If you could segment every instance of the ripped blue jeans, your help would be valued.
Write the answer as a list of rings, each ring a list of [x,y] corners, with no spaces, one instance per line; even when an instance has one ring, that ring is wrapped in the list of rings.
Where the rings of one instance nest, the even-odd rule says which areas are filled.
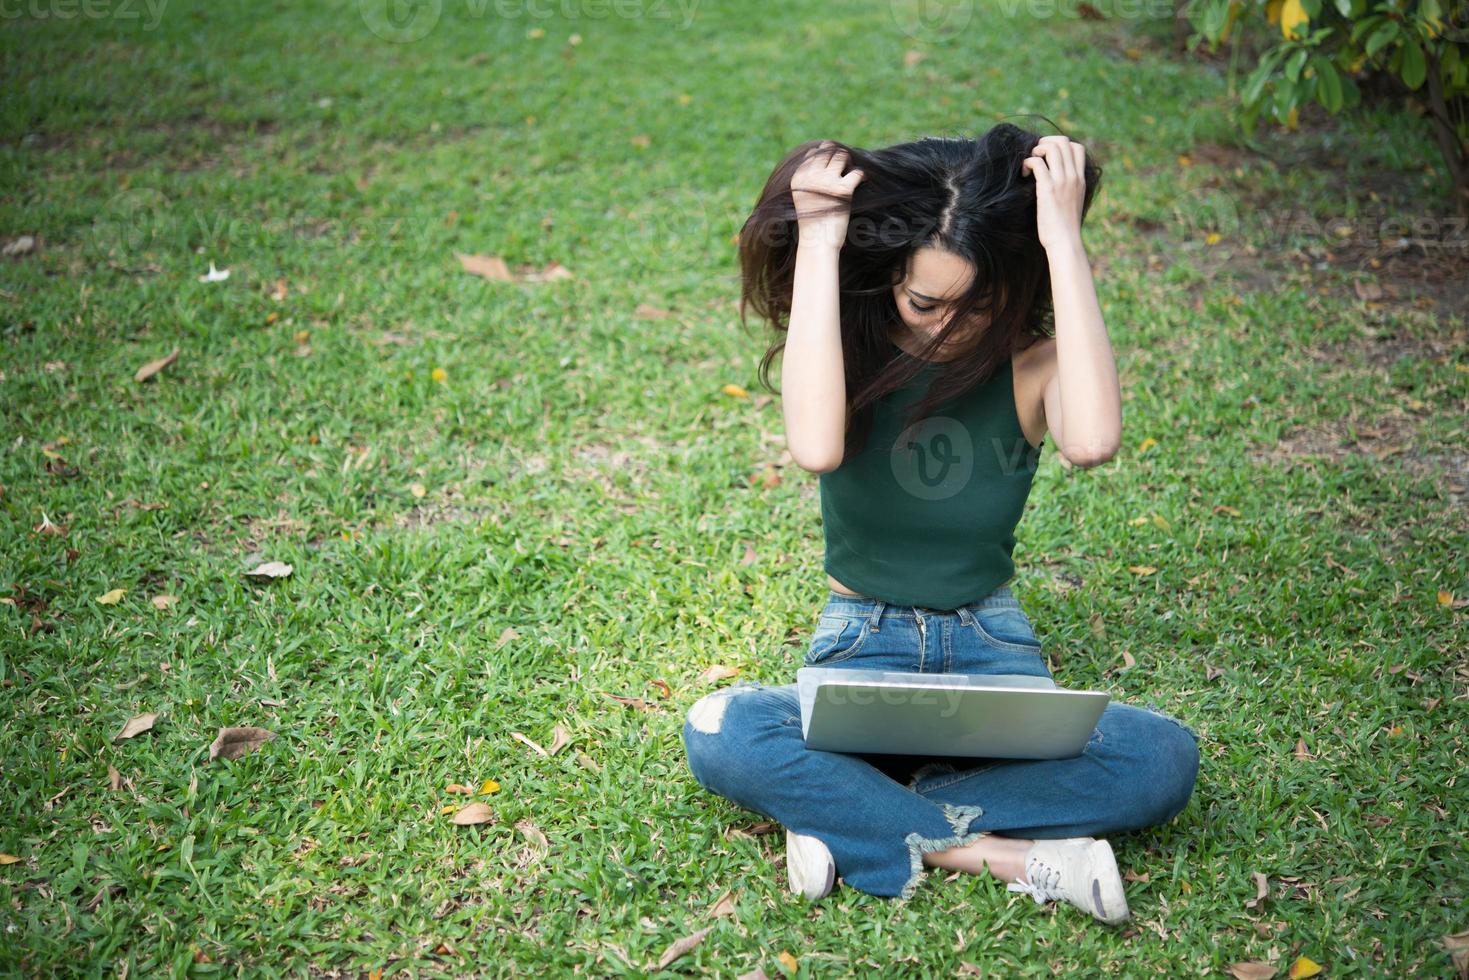
[[[701,787],[828,845],[842,881],[871,895],[909,899],[922,880],[923,854],[969,843],[985,833],[1028,839],[1110,835],[1166,823],[1183,810],[1192,794],[1200,762],[1197,733],[1154,707],[1109,701],[1081,755],[1069,759],[1031,760],[840,753],[808,749],[803,742],[796,683],[776,686],[744,681],[702,697],[688,711],[682,734],[691,771]],[[1008,586],[1000,586],[986,597],[953,610],[891,605],[877,598],[853,597],[831,590],[804,659],[804,665],[932,673],[1051,675],[1031,623]]]

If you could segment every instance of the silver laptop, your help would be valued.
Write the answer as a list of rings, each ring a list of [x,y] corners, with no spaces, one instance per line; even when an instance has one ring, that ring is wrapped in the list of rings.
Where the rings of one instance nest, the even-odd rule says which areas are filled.
[[[796,673],[804,740],[807,748],[844,752],[1029,759],[1070,758],[1081,754],[1111,696],[1101,691],[1061,689],[1047,677],[1010,674],[986,675],[934,674],[802,666]]]

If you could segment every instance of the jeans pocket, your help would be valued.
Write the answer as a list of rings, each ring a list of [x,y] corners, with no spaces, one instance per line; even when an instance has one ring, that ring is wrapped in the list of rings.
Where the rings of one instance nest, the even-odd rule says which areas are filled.
[[[820,617],[804,659],[804,666],[824,665],[842,661],[856,654],[866,640],[869,630],[868,622],[865,617],[841,614],[823,613]]]
[[[993,607],[974,610],[974,623],[981,637],[988,643],[999,648],[1035,652],[1039,652],[1042,646],[1026,614],[1018,608],[1006,607]]]

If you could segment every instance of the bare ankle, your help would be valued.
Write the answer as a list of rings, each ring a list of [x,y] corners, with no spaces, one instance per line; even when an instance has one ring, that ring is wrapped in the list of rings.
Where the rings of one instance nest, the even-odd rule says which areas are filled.
[[[976,874],[988,873],[1003,881],[1018,881],[1023,877],[1025,857],[1033,841],[1026,839],[1005,837],[987,833],[968,844],[926,854],[922,857],[925,865]]]

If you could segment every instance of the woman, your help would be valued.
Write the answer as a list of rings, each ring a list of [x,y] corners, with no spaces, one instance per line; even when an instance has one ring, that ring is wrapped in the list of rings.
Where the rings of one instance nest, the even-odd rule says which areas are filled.
[[[804,659],[805,665],[931,673],[1051,675],[1035,632],[1011,589],[1014,538],[1047,430],[1066,467],[1099,465],[1114,455],[1120,439],[1120,396],[1116,368],[1081,240],[1081,225],[1101,176],[1078,143],[1001,124],[976,139],[930,137],[870,152],[828,141],[801,145],[775,169],[740,237],[744,302],[786,336],[761,361],[762,382],[775,353],[784,348],[782,402],[788,449],[797,464],[820,475],[828,596]],[[691,706],[683,730],[690,767],[700,785],[785,825],[790,888],[813,899],[826,895],[837,878],[872,895],[911,897],[926,866],[994,875],[1040,902],[1062,898],[1110,925],[1129,919],[1122,882],[1106,835],[1166,823],[1186,806],[1200,758],[1194,731],[1154,708],[1109,702],[1081,756],[1052,760],[923,758],[808,751],[802,739],[796,686],[743,683],[715,692]]]

